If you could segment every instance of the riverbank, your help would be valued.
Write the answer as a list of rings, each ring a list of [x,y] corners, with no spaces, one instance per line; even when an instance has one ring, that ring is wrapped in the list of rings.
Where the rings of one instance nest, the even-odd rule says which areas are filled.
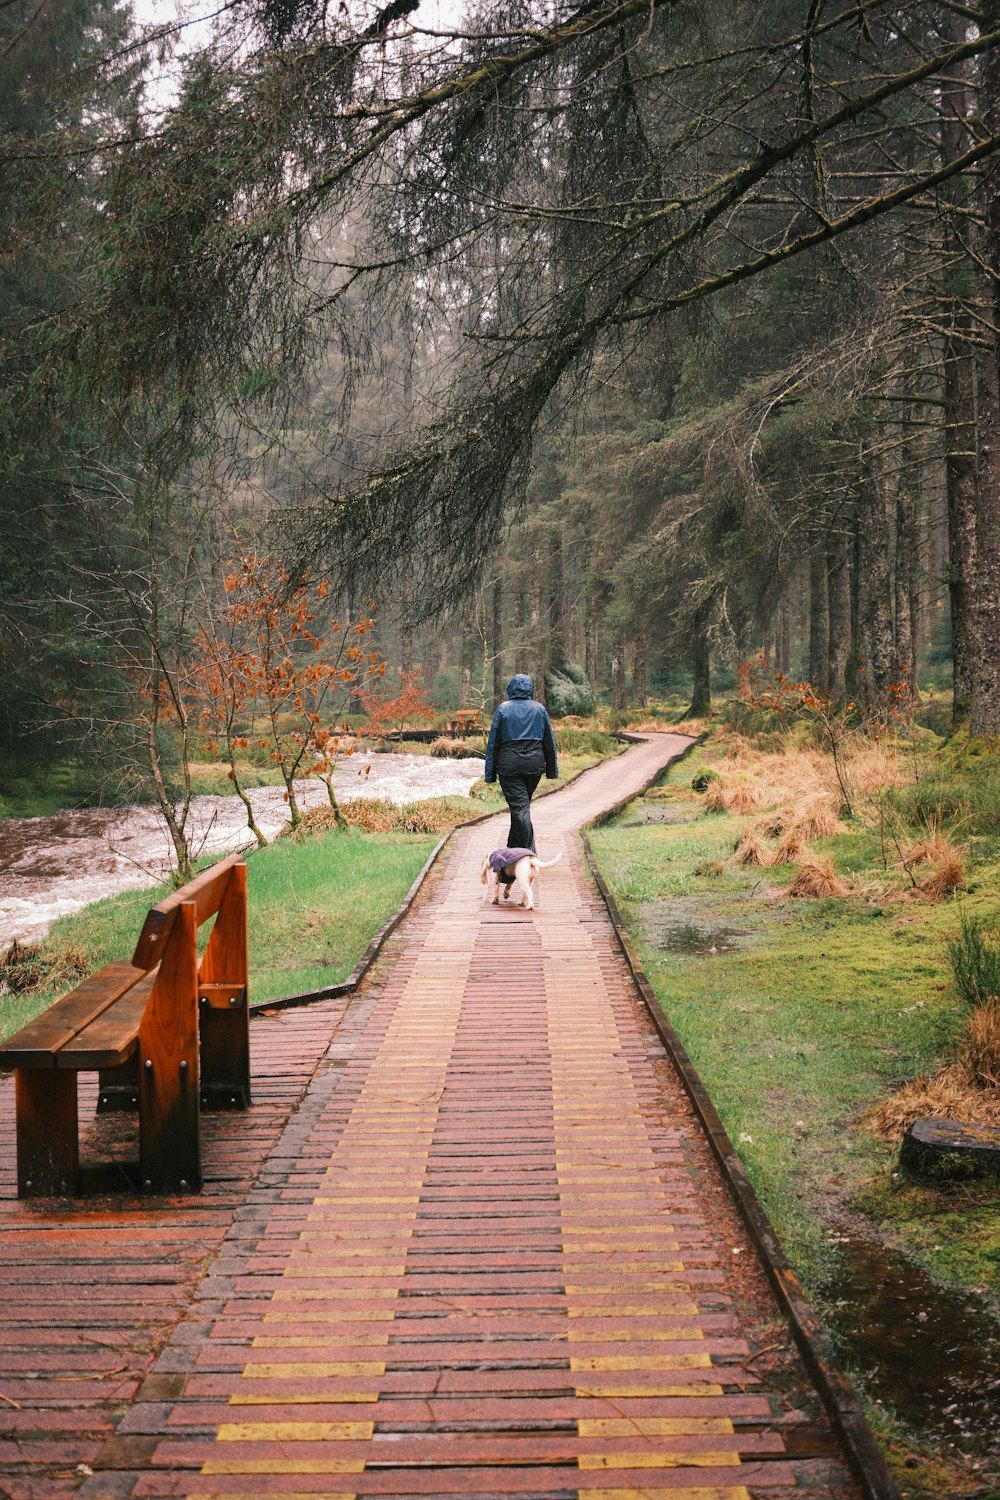
[[[674,772],[667,785],[631,806],[617,824],[592,834],[593,852],[618,904],[660,1002],[697,1067],[796,1269],[832,1326],[894,1454],[904,1494],[941,1500],[986,1495],[1000,1476],[1000,1447],[995,1430],[1000,1330],[988,1317],[997,1311],[1000,1221],[995,1190],[915,1187],[897,1173],[894,1145],[865,1126],[865,1114],[909,1078],[933,1072],[953,1055],[967,1014],[951,983],[945,947],[961,926],[957,902],[910,897],[894,856],[883,865],[884,831],[857,820],[811,843],[817,857],[829,859],[847,894],[813,900],[788,895],[799,864],[758,863],[779,853],[780,834],[766,829],[774,761],[738,737],[716,735]],[[990,838],[965,845],[967,902],[996,911],[1000,872]],[[729,798],[744,811],[725,811],[719,788],[744,789]]]
[[[438,836],[459,822],[505,806],[498,788],[474,779],[455,761],[431,761],[424,757],[424,769],[446,778],[457,771],[469,793],[397,803],[383,797],[345,799],[342,810],[350,825],[345,829],[330,828],[325,787],[313,785],[315,809],[308,819],[309,831],[300,836],[276,838],[265,850],[253,850],[248,859],[251,913],[251,992],[254,1002],[318,989],[341,981],[355,968],[373,938],[398,907]],[[168,884],[151,882],[134,860],[125,859],[123,874],[130,887],[110,897],[78,903],[81,909],[55,918],[43,939],[15,952],[11,963],[7,943],[0,944],[0,1038],[7,1036],[95,968],[131,952],[145,911],[169,889]],[[559,781],[543,783],[540,792],[554,790],[607,756],[585,746],[561,755]],[[114,873],[95,865],[93,856],[77,859],[89,891],[105,889]],[[35,856],[56,888],[59,875],[50,848],[36,845]],[[379,757],[379,771],[408,757]],[[238,820],[239,800],[230,795],[227,808]],[[107,843],[105,827],[98,817],[97,838]],[[93,812],[78,815],[85,822],[99,816]],[[2,900],[9,905],[16,897],[7,892]],[[609,740],[613,754],[624,747]]]

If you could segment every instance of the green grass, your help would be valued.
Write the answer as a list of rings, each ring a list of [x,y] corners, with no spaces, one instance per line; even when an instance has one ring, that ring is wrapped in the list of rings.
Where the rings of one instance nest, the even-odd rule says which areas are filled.
[[[349,830],[301,840],[287,837],[248,858],[250,929],[251,1001],[255,1002],[324,987],[347,977],[376,933],[395,911],[435,843],[435,836],[397,833],[375,835]],[[167,886],[118,894],[55,922],[43,947],[50,956],[74,952],[84,973],[115,959],[131,956],[147,908],[166,893]],[[68,987],[66,970],[57,970],[57,982],[22,995],[0,996],[0,1037],[9,1036]]]
[[[944,1202],[934,1231],[927,1229],[926,1208],[910,1223],[892,1175],[893,1151],[856,1125],[859,1116],[902,1082],[946,1061],[967,1011],[954,992],[946,951],[960,924],[957,903],[884,905],[876,895],[824,901],[781,899],[792,870],[727,867],[722,875],[695,872],[729,856],[745,818],[706,816],[688,784],[697,763],[688,760],[665,796],[634,804],[623,821],[591,835],[594,854],[632,934],[656,995],[688,1050],[799,1273],[814,1287],[821,1285],[831,1260],[830,1225],[861,1210],[872,1215],[943,1278],[978,1287],[995,1280],[996,1214],[970,1205],[959,1216]],[[734,928],[750,934],[740,950],[701,956],[672,952],[661,937],[665,917],[703,928]],[[881,873],[876,839],[863,832],[852,832],[818,844],[855,881]],[[979,869],[976,903],[995,902],[1000,871]],[[674,822],[646,822],[665,811]],[[882,1192],[896,1204],[889,1212]]]

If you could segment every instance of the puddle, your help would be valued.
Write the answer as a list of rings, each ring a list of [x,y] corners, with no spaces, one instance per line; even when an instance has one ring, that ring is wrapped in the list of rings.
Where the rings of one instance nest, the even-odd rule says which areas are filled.
[[[643,918],[648,939],[659,948],[681,956],[710,956],[740,951],[750,945],[753,935],[749,930],[725,925],[703,925],[658,917],[647,913]]]
[[[895,1252],[854,1236],[840,1242],[840,1269],[823,1291],[827,1309],[825,1319],[849,1363],[863,1371],[867,1390],[923,1438],[942,1442],[971,1454],[1000,1459],[1000,1323],[986,1314],[977,1298],[940,1288],[920,1269]]]
[[[152,806],[72,810],[48,817],[0,819],[0,950],[13,940],[38,941],[57,917],[120,891],[148,886],[163,878],[170,869],[170,847],[164,824]],[[465,795],[482,772],[481,758],[439,759],[419,754],[389,754],[359,755],[337,768],[333,781],[339,799],[380,798],[400,804],[436,796]],[[218,855],[253,843],[242,804],[236,796],[205,796],[193,798],[190,825],[195,852]],[[289,817],[281,788],[265,787],[249,791],[258,824],[269,839],[279,832]],[[316,780],[304,782],[298,792],[301,807],[329,805],[325,786]]]

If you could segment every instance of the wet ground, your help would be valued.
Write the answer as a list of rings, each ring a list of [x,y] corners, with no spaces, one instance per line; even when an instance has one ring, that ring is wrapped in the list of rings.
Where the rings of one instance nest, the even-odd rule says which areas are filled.
[[[0,820],[0,950],[14,938],[33,942],[43,937],[54,919],[121,890],[139,888],[158,881],[170,870],[171,851],[164,823],[153,806],[134,806],[125,808],[72,810],[49,817]],[[402,804],[438,796],[465,795],[482,773],[481,758],[439,759],[414,754],[382,754],[356,758],[335,773],[334,788],[340,801],[364,797]],[[190,825],[196,854],[221,854],[254,842],[238,797],[204,796],[193,799]],[[249,792],[256,818],[266,837],[275,836],[289,819],[282,788],[264,787]],[[328,805],[327,791],[322,782],[304,782],[297,792],[302,807]]]
[[[839,1238],[839,1268],[825,1289],[826,1318],[848,1363],[863,1371],[866,1389],[924,1439],[1000,1463],[1000,1324],[985,1313],[977,1297],[943,1289],[909,1260],[877,1243],[851,1235]]]
[[[751,930],[723,924],[684,922],[664,913],[663,907],[654,907],[644,913],[644,926],[650,941],[660,948],[678,956],[705,957],[737,951],[748,947],[754,936]]]

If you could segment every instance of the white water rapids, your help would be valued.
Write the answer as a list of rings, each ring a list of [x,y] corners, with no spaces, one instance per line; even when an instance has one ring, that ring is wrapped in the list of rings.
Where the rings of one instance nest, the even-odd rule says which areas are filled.
[[[54,919],[119,891],[144,887],[163,879],[171,867],[171,847],[163,820],[152,806],[133,806],[114,809],[71,810],[47,817],[0,820],[0,950],[16,939],[35,942],[43,937]],[[335,771],[334,786],[338,799],[345,802],[360,797],[387,800],[399,805],[440,796],[465,796],[484,768],[480,758],[438,759],[423,755],[389,753],[355,757]],[[219,855],[254,843],[240,799],[232,795],[195,797],[190,817],[194,853]],[[263,787],[249,792],[256,819],[266,837],[271,838],[289,821],[282,787]],[[300,783],[296,793],[302,808],[328,805],[326,786],[316,780]]]

